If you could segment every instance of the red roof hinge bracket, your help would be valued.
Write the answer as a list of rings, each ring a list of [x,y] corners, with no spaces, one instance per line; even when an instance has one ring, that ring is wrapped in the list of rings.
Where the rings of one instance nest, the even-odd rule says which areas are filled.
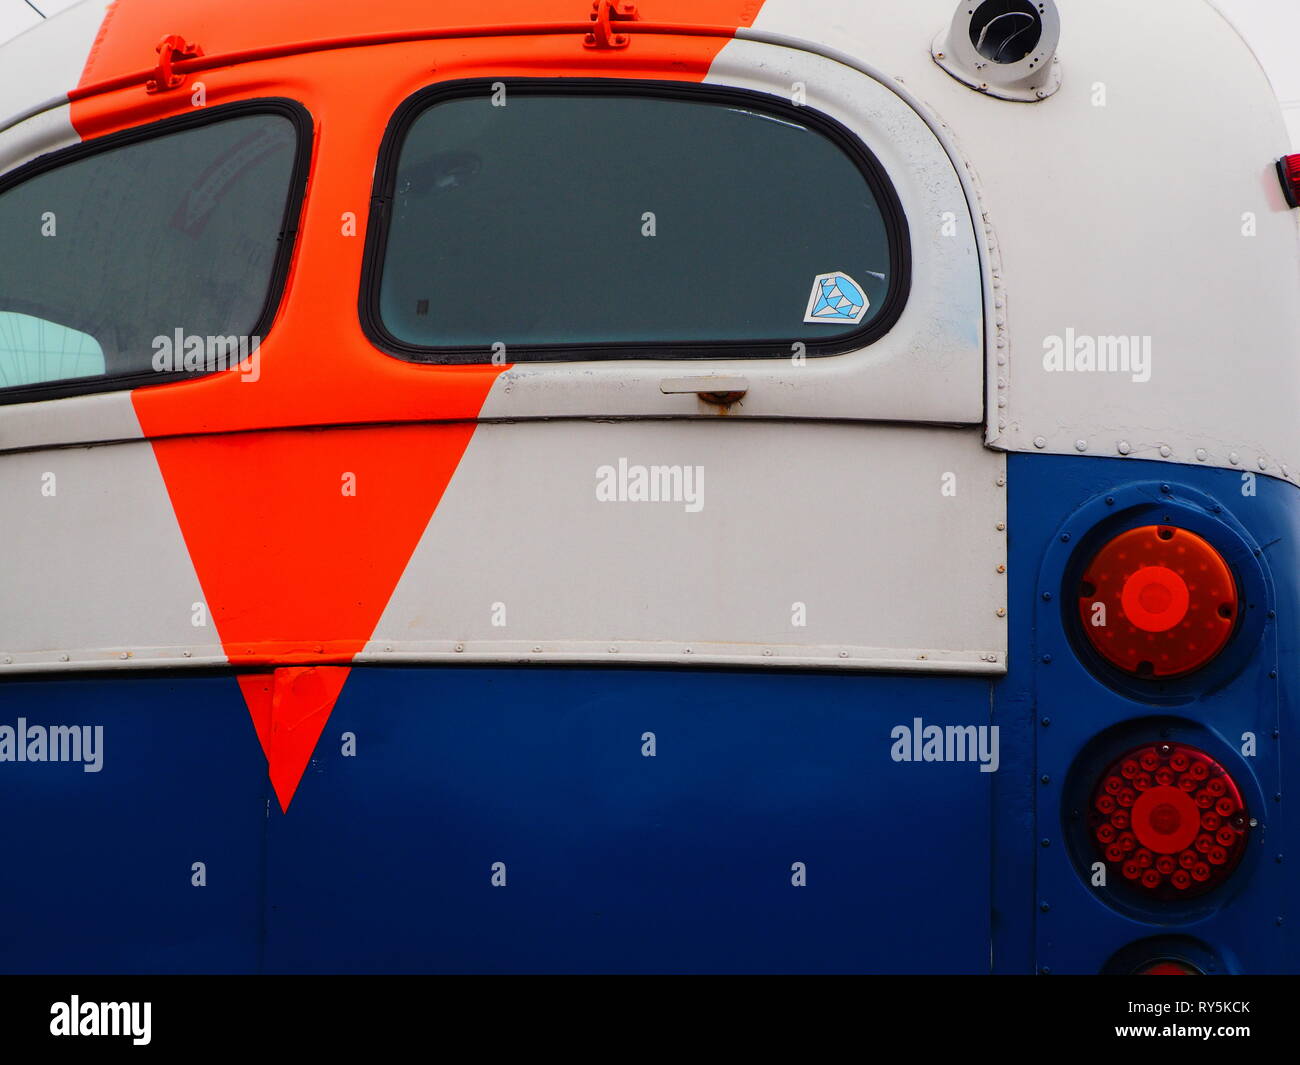
[[[156,49],[160,58],[153,78],[146,83],[146,91],[151,94],[170,90],[179,87],[185,81],[185,76],[174,72],[173,65],[174,61],[198,58],[204,54],[202,48],[196,44],[190,44],[180,35],[172,34],[163,37]]]
[[[632,21],[638,18],[635,4],[618,0],[594,0],[590,17],[595,24],[592,31],[585,35],[584,47],[599,49],[618,49],[627,47],[631,38],[626,34],[615,32],[612,24],[617,21]]]

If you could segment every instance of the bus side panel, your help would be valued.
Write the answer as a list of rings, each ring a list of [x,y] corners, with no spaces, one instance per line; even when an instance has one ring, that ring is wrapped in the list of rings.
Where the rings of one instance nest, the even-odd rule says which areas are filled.
[[[0,745],[21,729],[24,753],[48,760],[0,760],[0,805],[5,853],[0,870],[0,971],[29,973],[242,972],[258,967],[262,930],[268,788],[265,763],[237,685],[231,677],[192,674],[182,680],[158,675],[12,680],[0,684]],[[79,752],[62,733],[57,753],[80,755],[80,760],[50,761],[52,729],[77,725],[88,745]]]
[[[792,971],[976,972],[989,970],[989,803],[991,775],[970,762],[900,762],[890,757],[895,725],[988,724],[989,682],[975,679],[632,669],[415,667],[354,669],[287,815],[271,814],[267,968],[273,971]],[[355,736],[355,756],[345,756],[346,732]]]

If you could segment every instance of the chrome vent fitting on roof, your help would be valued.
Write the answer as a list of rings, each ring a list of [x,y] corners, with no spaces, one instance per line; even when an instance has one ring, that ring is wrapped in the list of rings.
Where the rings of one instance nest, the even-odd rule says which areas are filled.
[[[937,36],[931,48],[936,63],[958,80],[976,90],[1001,99],[1029,102],[1041,101],[1056,92],[1062,82],[1056,52],[1060,31],[1060,19],[1055,0],[967,0],[959,5],[949,27]]]

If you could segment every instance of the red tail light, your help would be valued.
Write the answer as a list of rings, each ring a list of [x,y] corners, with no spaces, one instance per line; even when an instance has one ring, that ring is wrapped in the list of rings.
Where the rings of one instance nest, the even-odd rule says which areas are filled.
[[[1292,154],[1280,158],[1277,163],[1277,169],[1287,203],[1292,208],[1300,207],[1300,154]]]
[[[1180,744],[1166,743],[1136,748],[1112,764],[1104,773],[1093,794],[1089,822],[1095,846],[1113,874],[1154,899],[1194,898],[1219,886],[1233,873],[1245,850],[1251,822],[1239,788],[1224,767],[1203,751]]]
[[[1189,964],[1180,961],[1168,959],[1163,959],[1151,963],[1137,970],[1135,975],[1204,975],[1199,970]]]
[[[1205,539],[1183,528],[1149,525],[1123,532],[1107,543],[1090,562],[1079,585],[1079,611],[1083,630],[1092,646],[1110,663],[1132,675],[1157,678],[1184,674],[1200,668],[1218,654],[1231,636],[1239,610],[1236,584],[1226,562]]]

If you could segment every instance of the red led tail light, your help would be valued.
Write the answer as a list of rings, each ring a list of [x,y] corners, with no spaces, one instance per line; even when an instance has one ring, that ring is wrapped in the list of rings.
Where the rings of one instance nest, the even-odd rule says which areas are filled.
[[[1106,543],[1090,561],[1078,587],[1078,608],[1083,631],[1094,648],[1110,663],[1132,675],[1155,678],[1170,677],[1191,672],[1205,665],[1220,652],[1233,632],[1239,607],[1236,583],[1224,559],[1203,537],[1184,529],[1166,525],[1148,525],[1124,532]]]
[[[1180,744],[1166,743],[1137,747],[1112,764],[1101,777],[1092,797],[1088,826],[1097,850],[1113,875],[1153,898],[1170,899],[1195,897],[1216,888],[1230,876],[1245,851],[1251,821],[1239,788],[1224,767],[1203,751]]]

